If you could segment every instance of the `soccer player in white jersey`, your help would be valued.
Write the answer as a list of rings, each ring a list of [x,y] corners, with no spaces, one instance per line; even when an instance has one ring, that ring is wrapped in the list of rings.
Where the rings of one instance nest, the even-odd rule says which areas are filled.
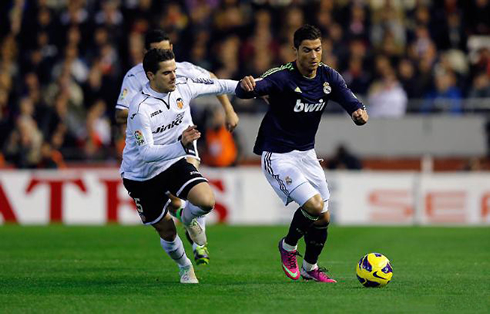
[[[142,63],[139,63],[128,71],[124,78],[119,98],[116,107],[116,121],[121,124],[126,124],[130,104],[133,98],[142,90],[144,85],[148,82]],[[177,68],[176,74],[177,78],[181,77],[185,77],[193,79],[198,78],[217,78],[214,74],[189,62],[176,62]],[[145,38],[145,47],[148,51],[153,48],[157,48],[171,51],[173,47],[168,35],[161,30],[156,29],[148,32]],[[227,129],[231,132],[237,126],[239,119],[226,95],[216,95],[224,110]],[[195,243],[194,244],[188,236],[187,237],[192,244],[195,262],[199,265],[204,265],[209,263],[209,254],[207,246],[200,246]],[[192,153],[186,156],[188,161],[192,163],[198,169],[200,161],[197,149],[197,143],[194,142],[195,148]],[[170,213],[174,213],[185,205],[181,200],[171,195]],[[205,218],[198,218],[199,223],[205,228]]]
[[[133,99],[129,107],[126,134],[126,145],[123,152],[123,159],[120,171],[125,187],[135,203],[142,222],[155,228],[160,237],[161,246],[178,265],[181,283],[198,283],[191,261],[186,256],[182,242],[176,231],[175,225],[168,211],[170,193],[188,201],[179,218],[195,243],[199,245],[206,245],[206,235],[196,218],[208,214],[213,208],[215,204],[214,194],[207,181],[192,164],[186,161],[185,157],[195,149],[193,142],[201,136],[191,120],[189,102],[199,95],[233,93],[238,82],[231,80],[197,79],[177,78],[175,57],[171,50],[151,49],[144,57],[143,66],[149,81]]]

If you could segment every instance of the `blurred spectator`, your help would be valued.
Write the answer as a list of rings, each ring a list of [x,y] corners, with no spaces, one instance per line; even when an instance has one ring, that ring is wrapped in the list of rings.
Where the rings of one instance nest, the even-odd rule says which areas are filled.
[[[221,41],[217,50],[219,63],[218,70],[215,72],[216,76],[224,79],[227,78],[234,78],[239,76],[240,65],[239,58],[238,59],[239,54],[240,40],[238,36],[230,36]]]
[[[41,159],[41,153],[42,135],[37,127],[33,118],[27,114],[20,116],[17,120],[15,129],[10,134],[6,143],[6,146],[4,150],[7,161],[13,164],[18,168],[35,168]]]
[[[358,157],[357,157],[344,146],[345,145],[340,144],[337,148],[332,158],[328,161],[327,168],[331,170],[336,169],[358,170],[362,169],[362,164]]]
[[[53,149],[50,143],[46,142],[43,142],[41,148],[40,156],[41,155],[39,163],[37,165],[38,168],[47,169],[65,168],[66,166],[64,162],[62,154],[58,151]]]
[[[373,46],[378,50],[382,50],[384,41],[391,40],[390,45],[398,46],[394,49],[403,50],[406,42],[406,33],[403,18],[403,11],[401,6],[395,6],[394,1],[385,1],[384,5],[379,6],[373,5],[372,15],[371,40]]]
[[[237,131],[231,133],[226,129],[225,122],[225,115],[221,107],[215,107],[208,116],[209,118],[206,129],[204,133],[204,138],[205,146],[202,153],[202,160],[205,165],[216,167],[227,167],[236,165],[240,158],[241,154],[239,142],[237,136]]]
[[[468,15],[469,20],[471,27],[471,32],[475,34],[490,35],[490,18],[489,20],[490,12],[490,1],[486,0],[473,0],[470,11]]]
[[[421,92],[417,90],[417,76],[416,70],[411,60],[407,59],[402,59],[398,64],[398,77],[401,84],[404,90],[407,94],[407,98],[416,98],[421,96]]]
[[[383,74],[383,77],[379,80],[374,82],[370,88],[367,103],[367,109],[370,116],[374,118],[379,117],[384,117],[399,118],[405,115],[408,100],[405,92],[391,69]]]
[[[369,75],[365,71],[362,63],[362,59],[354,57],[349,60],[348,69],[341,74],[349,87],[355,94],[359,94],[364,95],[366,94],[369,87],[370,79]]]
[[[456,76],[451,72],[443,72],[436,75],[435,80],[435,89],[429,93],[427,95],[421,109],[422,113],[441,112],[446,111],[453,114],[461,114],[463,109],[461,103],[462,93],[456,85]]]
[[[474,78],[472,86],[468,96],[472,98],[490,98],[490,80],[489,76],[485,73],[480,73]]]
[[[99,99],[92,106],[87,113],[86,126],[86,139],[84,144],[85,160],[102,160],[108,156],[108,150],[111,143],[111,136],[110,121],[106,115],[106,105],[104,101]]]

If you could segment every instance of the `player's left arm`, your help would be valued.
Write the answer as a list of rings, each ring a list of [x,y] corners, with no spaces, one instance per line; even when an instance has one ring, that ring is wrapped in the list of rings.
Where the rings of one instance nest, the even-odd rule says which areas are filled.
[[[332,90],[331,99],[335,101],[343,107],[349,114],[356,125],[362,125],[366,124],[369,118],[366,108],[362,103],[347,86],[344,80],[340,74],[336,71],[332,71],[332,79],[330,83],[332,84]]]
[[[216,96],[219,101],[221,104],[225,112],[225,118],[226,128],[231,132],[235,129],[239,122],[239,118],[234,109],[227,95],[225,94],[221,94],[223,95],[218,95]],[[216,79],[218,79],[217,78],[214,73],[210,72],[209,71],[211,78]]]
[[[223,108],[225,112],[226,126],[230,132],[234,130],[238,124],[239,119],[227,95],[223,94],[216,96]],[[215,74],[199,66],[193,64],[189,62],[182,62],[181,65],[182,65],[181,70],[184,76],[193,79],[201,78],[205,78],[218,79]]]

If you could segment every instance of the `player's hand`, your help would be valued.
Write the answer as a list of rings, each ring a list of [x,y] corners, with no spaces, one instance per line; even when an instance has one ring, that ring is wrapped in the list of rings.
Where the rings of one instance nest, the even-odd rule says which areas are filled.
[[[356,125],[363,125],[368,122],[369,117],[366,110],[364,109],[359,109],[352,113],[352,119]]]
[[[181,141],[183,146],[186,147],[190,144],[195,140],[199,139],[201,135],[201,133],[197,130],[197,126],[193,125],[189,126],[188,126],[186,130],[183,131]]]
[[[240,83],[241,88],[247,92],[250,92],[254,90],[256,84],[255,83],[255,78],[254,80],[253,76],[246,76],[241,80],[240,81],[239,85]]]
[[[236,127],[238,125],[239,119],[238,115],[233,111],[232,112],[228,112],[226,113],[225,122],[226,127],[229,132],[233,132],[233,131]]]

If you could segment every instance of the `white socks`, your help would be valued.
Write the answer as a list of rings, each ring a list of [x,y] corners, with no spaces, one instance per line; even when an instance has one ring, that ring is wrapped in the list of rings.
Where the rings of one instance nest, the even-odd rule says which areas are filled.
[[[208,212],[203,210],[200,208],[194,205],[190,202],[188,201],[183,211],[182,212],[182,222],[187,225],[195,218],[202,218],[199,216],[203,216],[207,214],[208,214]],[[201,221],[198,220],[198,221],[201,225]]]
[[[296,246],[292,246],[288,244],[287,244],[283,239],[282,244],[283,249],[289,252],[291,252],[297,250],[297,244]]]
[[[302,265],[303,269],[304,269],[309,272],[310,271],[311,271],[318,268],[318,267],[317,263],[313,264],[311,264],[307,262],[304,259],[303,262],[303,267]]]
[[[161,245],[162,247],[169,256],[178,264],[179,268],[185,267],[190,265],[192,264],[190,260],[186,255],[183,245],[182,241],[178,235],[177,235],[173,242],[167,241],[163,239],[160,238]]]

